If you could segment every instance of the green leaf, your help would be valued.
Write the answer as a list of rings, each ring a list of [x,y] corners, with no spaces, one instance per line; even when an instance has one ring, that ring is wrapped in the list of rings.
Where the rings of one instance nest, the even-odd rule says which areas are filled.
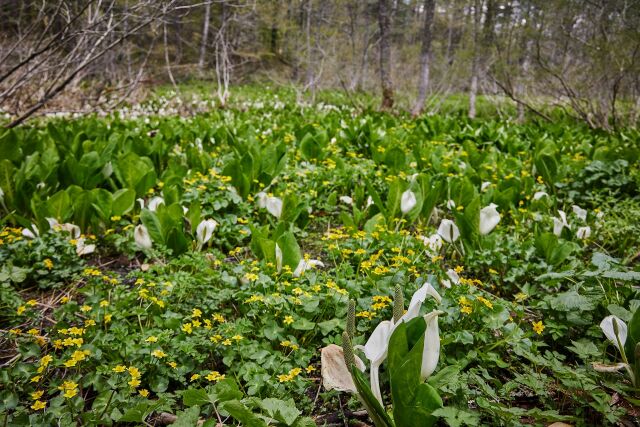
[[[281,250],[283,255],[283,266],[287,265],[293,270],[297,269],[298,264],[302,258],[301,250],[294,235],[292,231],[287,231],[278,238],[277,243]]]
[[[192,427],[198,425],[198,423],[200,412],[200,408],[197,406],[193,406],[183,411],[178,411],[177,415],[177,419],[170,425],[173,427]]]
[[[380,403],[374,396],[370,388],[361,371],[356,366],[352,366],[351,370],[352,378],[358,392],[358,396],[361,402],[364,406],[373,422],[376,427],[394,427],[395,425]]]
[[[444,419],[447,424],[452,427],[460,427],[464,425],[473,426],[479,425],[480,421],[480,417],[478,414],[470,412],[453,407],[445,407],[435,410],[433,413],[433,415]]]
[[[633,316],[628,324],[628,335],[627,340],[625,344],[625,352],[630,360],[635,360],[635,350],[636,344],[640,342],[640,308],[634,312]]]
[[[285,401],[273,398],[267,398],[260,401],[260,405],[267,413],[271,417],[279,421],[284,423],[288,426],[292,426],[301,413],[296,407],[294,401],[291,399]]]
[[[223,403],[219,406],[220,410],[227,412],[235,419],[240,422],[246,427],[267,427],[267,424],[260,418],[247,408],[243,403],[238,400],[230,400]]]
[[[129,212],[133,209],[135,202],[135,198],[136,194],[134,190],[127,188],[118,190],[112,194],[112,199],[111,216],[121,216]]]
[[[163,244],[165,243],[162,230],[162,227],[158,218],[155,213],[145,208],[141,211],[140,218],[144,226],[146,227],[153,242],[159,244]]]
[[[243,397],[243,393],[239,389],[236,381],[231,378],[227,378],[216,383],[213,388],[212,392],[210,396],[214,402],[222,402],[232,400],[238,400]]]
[[[182,394],[183,402],[184,406],[202,406],[210,403],[209,397],[207,393],[204,389],[188,389]]]

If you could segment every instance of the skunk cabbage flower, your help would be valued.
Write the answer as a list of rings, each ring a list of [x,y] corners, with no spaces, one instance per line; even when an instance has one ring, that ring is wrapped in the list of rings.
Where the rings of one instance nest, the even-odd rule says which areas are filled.
[[[372,333],[364,346],[354,346],[364,351],[366,358],[371,362],[370,375],[371,388],[374,396],[382,403],[382,398],[379,383],[379,367],[387,357],[389,340],[393,331],[393,321],[386,320],[379,323]]]
[[[560,217],[561,218],[558,218],[554,217],[553,220],[554,224],[554,228],[553,232],[556,236],[560,236],[562,232],[562,229],[565,227],[569,228],[569,224],[567,222],[566,218],[566,214],[561,210],[559,210],[558,213]]]
[[[600,324],[601,329],[605,335],[614,346],[619,350],[621,354],[624,354],[624,347],[627,337],[627,325],[620,319],[613,315],[611,315],[604,318]]]
[[[140,248],[144,249],[148,249],[152,247],[152,241],[147,229],[144,225],[140,224],[141,225],[136,226],[134,230],[134,238],[136,243]]]
[[[443,240],[439,234],[434,234],[425,238],[423,235],[422,239],[423,243],[428,247],[428,251],[429,251],[433,254],[438,253],[441,248],[443,244]]]
[[[484,191],[491,186],[491,182],[483,182],[481,185],[481,191]]]
[[[204,220],[200,222],[196,229],[196,237],[200,245],[204,245],[211,239],[212,235],[216,228],[218,224],[215,220],[211,219],[207,219],[209,220]]]
[[[276,242],[275,249],[275,254],[277,273],[281,272],[282,268],[283,260],[283,254],[281,249],[277,243]]]
[[[293,274],[294,277],[300,277],[307,270],[311,268],[313,268],[317,266],[324,267],[324,263],[318,260],[312,260],[314,259],[309,260],[301,259],[298,265],[294,271]]]
[[[438,322],[438,316],[445,312],[435,310],[424,316],[426,327],[422,357],[421,370],[420,378],[422,382],[429,378],[436,368],[439,360],[440,350],[440,342]]]
[[[374,205],[374,202],[371,196],[368,196],[366,203],[366,208],[371,207],[369,206]]]
[[[283,203],[281,199],[277,197],[268,197],[265,202],[265,206],[268,212],[272,214],[274,216],[279,219],[282,213],[282,211]]]
[[[148,209],[151,211],[156,211],[159,205],[164,204],[165,204],[165,202],[163,198],[159,196],[156,196],[151,199],[148,204]]]
[[[31,239],[36,239],[34,238],[39,237],[39,231],[38,227],[34,224],[32,222],[31,227],[31,229],[27,228],[25,228],[21,231],[23,236]]]
[[[450,210],[451,210],[455,209],[456,205],[454,201],[450,199],[449,199],[446,204],[446,207]]]
[[[416,291],[413,295],[407,311],[397,322],[387,320],[380,322],[371,335],[364,346],[355,346],[354,348],[364,351],[366,357],[371,363],[371,370],[370,377],[372,393],[382,404],[382,400],[379,383],[379,367],[387,357],[389,341],[395,328],[403,322],[407,322],[419,316],[420,309],[427,296],[432,296],[439,304],[441,301],[441,297],[427,281],[423,286]]]
[[[402,321],[407,322],[418,316],[421,307],[425,300],[427,296],[430,296],[436,300],[439,304],[442,300],[441,296],[437,292],[429,282],[425,282],[422,287],[417,290],[413,295],[410,302],[406,313],[400,318],[398,322],[394,324],[394,328],[402,322]]]
[[[262,209],[266,207],[266,202],[268,198],[267,194],[264,192],[260,192],[256,195],[257,203],[258,207]]]
[[[492,202],[489,206],[485,207],[480,210],[480,224],[479,229],[481,235],[485,235],[491,232],[497,225],[500,221],[501,217],[496,208],[498,206],[493,203]]]
[[[591,229],[589,226],[579,227],[576,233],[576,236],[580,239],[584,240],[589,238],[591,234]]]
[[[449,243],[452,243],[458,239],[460,235],[459,229],[454,222],[448,219],[443,219],[441,222],[437,232],[443,239]]]
[[[0,188],[0,200],[1,202],[4,198],[4,194],[5,194],[1,187]]]
[[[587,211],[584,209],[583,209],[576,205],[574,205],[573,204],[572,209],[575,215],[583,221],[586,221],[587,215]]]
[[[401,194],[401,210],[403,214],[406,214],[410,211],[416,206],[417,202],[416,196],[414,192],[408,190]]]
[[[451,269],[449,269],[446,273],[449,278],[450,279],[445,279],[441,280],[441,284],[447,288],[451,288],[452,284],[456,285],[460,282],[460,278],[458,274],[455,270]]]
[[[353,204],[353,200],[351,197],[347,196],[342,196],[338,199],[342,202],[348,205],[352,205]]]
[[[539,191],[539,192],[534,193],[533,198],[533,200],[538,200],[542,198],[543,197],[548,197],[548,195],[547,193],[543,191]]]
[[[87,255],[92,253],[96,250],[96,246],[95,244],[85,245],[85,239],[83,238],[79,238],[81,239],[77,239],[76,248],[76,254],[79,256]]]

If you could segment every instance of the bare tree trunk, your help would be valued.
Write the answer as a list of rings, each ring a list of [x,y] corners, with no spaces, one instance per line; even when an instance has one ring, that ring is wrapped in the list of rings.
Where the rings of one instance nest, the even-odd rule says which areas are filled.
[[[420,72],[420,79],[419,83],[418,96],[412,111],[413,116],[419,115],[423,110],[429,84],[430,65],[431,59],[432,27],[435,9],[435,0],[424,0],[424,19],[421,39]]]
[[[312,49],[311,36],[311,20],[312,4],[312,0],[307,0],[305,6],[305,31],[306,53],[306,66],[305,87],[313,91],[314,75],[313,53]]]
[[[379,53],[381,86],[382,90],[382,100],[381,109],[389,109],[393,107],[394,101],[393,85],[390,73],[391,52],[390,43],[391,19],[391,13],[389,0],[378,0],[378,16],[380,35]]]
[[[468,117],[472,119],[476,117],[476,100],[478,88],[479,58],[478,59],[479,41],[479,30],[481,11],[481,0],[474,0],[473,29],[473,55],[471,67],[471,76],[469,96],[469,106]]]
[[[205,61],[206,50],[208,38],[210,18],[211,3],[208,0],[205,5],[205,14],[203,27],[202,34],[202,38],[200,51],[200,55],[198,65],[199,70],[202,71],[204,67]]]

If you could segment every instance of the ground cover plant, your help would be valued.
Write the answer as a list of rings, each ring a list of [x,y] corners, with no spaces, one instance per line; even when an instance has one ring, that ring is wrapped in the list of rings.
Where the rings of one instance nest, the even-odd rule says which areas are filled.
[[[520,124],[497,120],[472,121],[455,115],[416,117],[377,112],[340,103],[296,104],[290,94],[264,94],[189,117],[162,113],[168,109],[160,100],[109,115],[33,122],[0,134],[0,320],[1,324],[0,419],[4,425],[179,425],[312,426],[359,422],[407,426],[401,363],[421,343],[432,360],[414,390],[428,389],[437,405],[430,405],[424,425],[548,425],[557,421],[576,426],[630,423],[638,414],[640,307],[638,258],[640,249],[639,132],[630,128],[606,134],[569,121]],[[360,398],[369,386],[382,411],[369,417],[362,401],[323,379],[322,348],[342,353],[345,342],[367,369],[356,377]],[[370,338],[388,326],[389,359],[372,359]]]

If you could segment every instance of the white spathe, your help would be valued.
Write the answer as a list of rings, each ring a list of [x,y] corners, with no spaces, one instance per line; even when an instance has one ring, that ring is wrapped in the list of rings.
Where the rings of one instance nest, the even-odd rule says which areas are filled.
[[[546,192],[542,191],[537,191],[539,192],[534,193],[533,198],[533,200],[538,200],[542,198],[543,197],[548,197],[548,195]]]
[[[157,211],[158,206],[162,204],[166,204],[163,198],[159,196],[156,196],[151,199],[148,203],[148,209],[153,212]]]
[[[589,226],[579,227],[576,233],[577,238],[584,240],[589,238],[591,235],[591,229]]]
[[[277,243],[275,245],[275,255],[277,272],[280,273],[282,269],[283,263],[283,254],[281,249]]]
[[[140,224],[141,225],[136,226],[134,230],[134,239],[136,243],[140,248],[144,249],[148,249],[152,247],[152,241],[147,229],[144,225]]]
[[[627,338],[627,326],[624,321],[623,321],[613,314],[604,318],[600,324],[601,329],[609,341],[619,350],[622,355],[623,349]],[[615,328],[613,324],[615,322],[617,325],[618,333],[616,338]]]
[[[282,211],[283,203],[281,199],[277,197],[268,197],[265,202],[265,206],[268,212],[278,219],[281,217]]]
[[[196,229],[196,237],[200,245],[206,244],[211,238],[218,224],[215,220],[211,219],[207,219],[200,222]]]
[[[401,194],[401,210],[403,214],[407,214],[409,212],[416,206],[417,202],[415,193],[410,190],[408,190]]]
[[[96,250],[96,245],[94,244],[85,245],[85,239],[81,238],[77,240],[76,247],[76,254],[79,256],[87,255],[92,253]]]
[[[309,260],[301,259],[293,273],[293,277],[300,277],[306,271],[309,269],[314,268],[318,266],[320,267],[324,267],[324,263],[318,260],[309,259]]]
[[[491,182],[483,182],[481,185],[481,191],[484,191],[491,186]]]
[[[258,207],[262,209],[266,207],[266,202],[268,198],[268,195],[264,192],[260,192],[256,195],[255,199],[256,197]]]
[[[458,239],[460,235],[459,229],[453,221],[448,219],[443,219],[441,222],[437,232],[443,239],[449,243],[452,243]]]
[[[556,236],[560,236],[564,227],[565,227],[569,228],[569,224],[567,223],[566,216],[565,212],[561,210],[558,210],[558,215],[559,213],[560,218],[555,217],[553,218],[554,226],[553,232]]]
[[[342,202],[348,205],[352,205],[353,203],[353,199],[349,196],[342,196],[338,199]]]
[[[449,199],[446,204],[446,207],[451,210],[455,209],[456,205],[454,201],[450,199]]]
[[[446,273],[452,283],[456,285],[459,284],[460,280],[460,278],[458,274],[455,270],[451,269],[449,269]]]
[[[23,236],[31,239],[36,239],[34,238],[39,237],[39,231],[38,227],[34,224],[32,222],[31,227],[31,229],[27,228],[25,228],[21,231]]]
[[[379,383],[379,367],[387,357],[389,340],[394,329],[392,321],[386,320],[379,323],[372,333],[364,346],[355,346],[364,351],[366,358],[371,362],[370,373],[370,380],[372,392],[379,402],[383,403]]]
[[[429,252],[432,254],[438,253],[442,247],[443,243],[442,237],[438,234],[433,234],[428,237],[422,236],[421,238],[423,242],[427,247]]]
[[[497,205],[492,202],[489,206],[485,207],[480,210],[480,221],[479,230],[481,235],[485,235],[491,232],[497,225],[501,219],[500,215],[497,210]]]
[[[587,211],[584,209],[583,209],[576,205],[574,205],[573,204],[572,209],[575,215],[583,221],[586,221],[587,217]]]
[[[429,378],[436,368],[439,360],[440,350],[440,342],[438,320],[438,315],[445,313],[439,310],[435,310],[424,316],[426,327],[422,357],[420,380],[424,381]]]

